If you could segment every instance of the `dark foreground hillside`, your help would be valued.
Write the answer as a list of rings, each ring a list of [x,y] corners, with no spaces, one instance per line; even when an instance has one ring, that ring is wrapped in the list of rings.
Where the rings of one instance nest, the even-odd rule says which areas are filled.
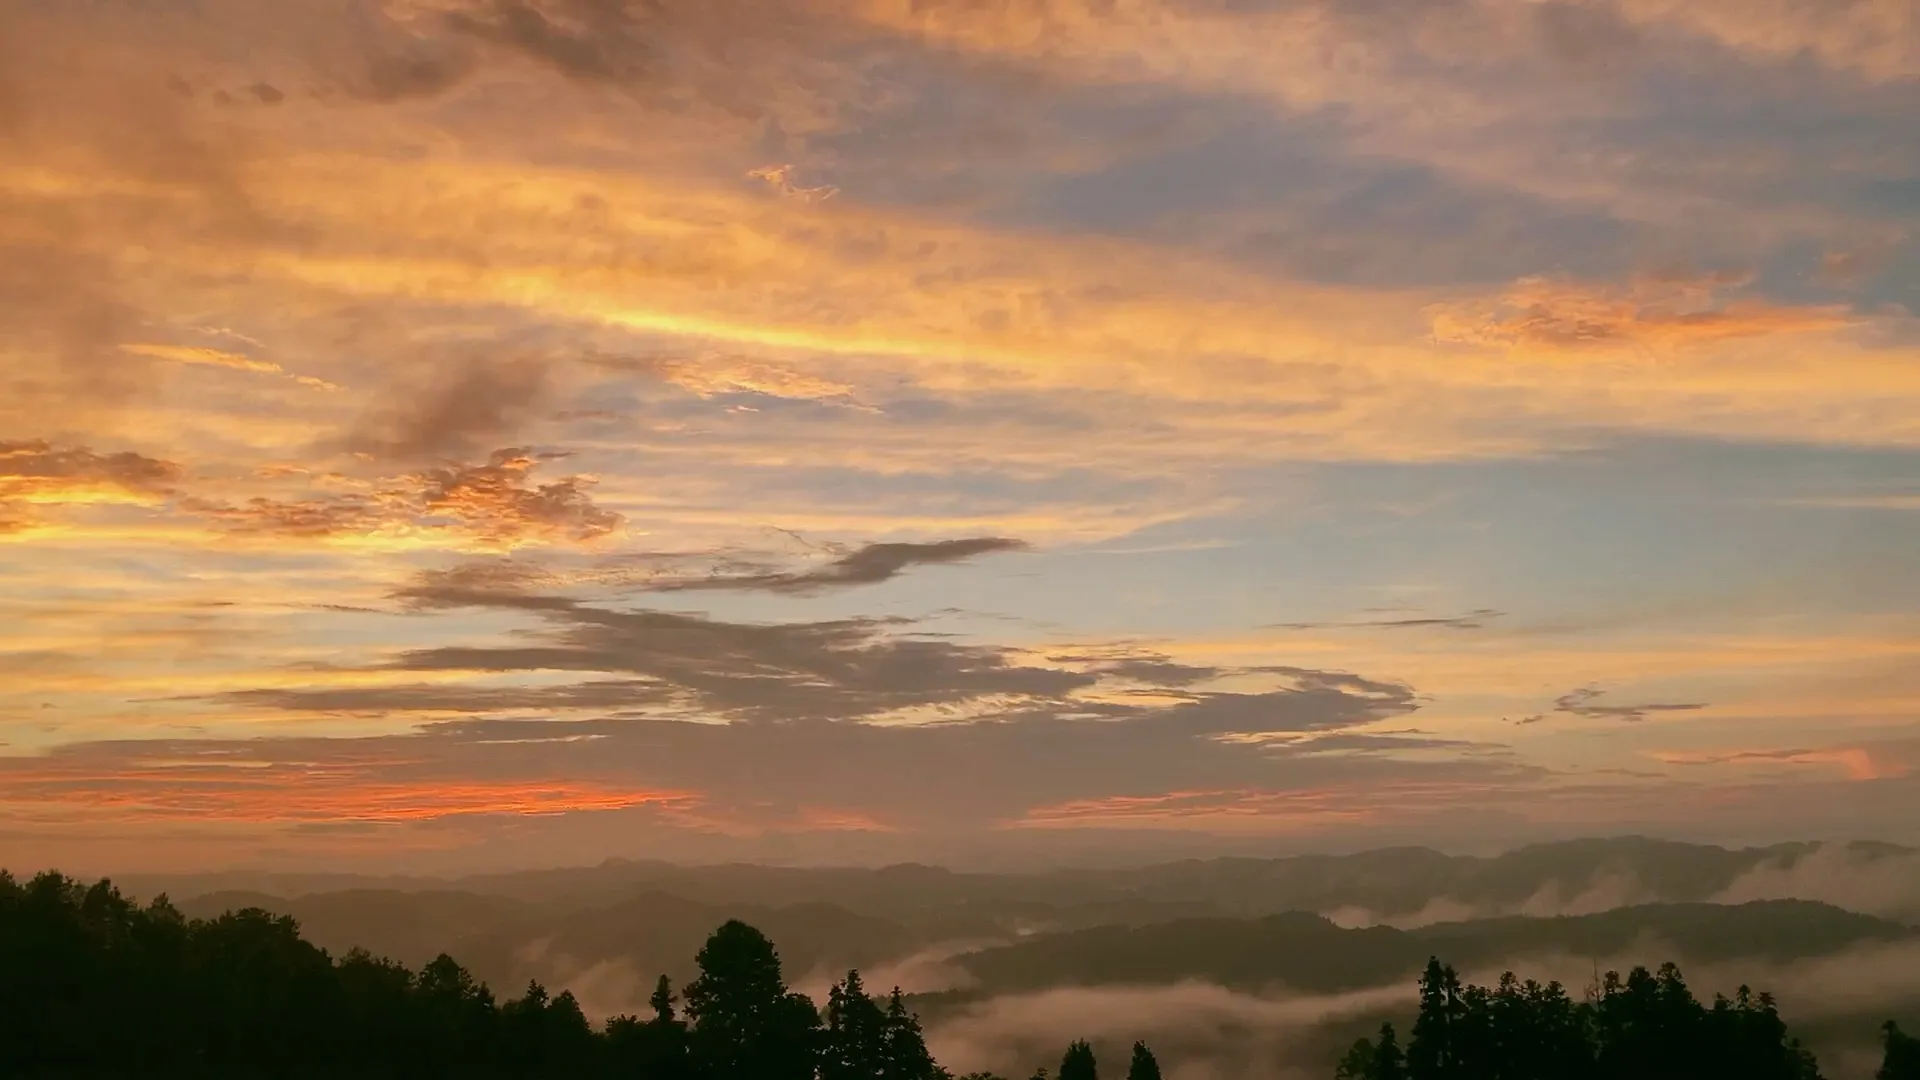
[[[711,934],[695,957],[696,976],[679,996],[663,976],[645,1017],[619,1016],[594,1025],[570,994],[551,995],[537,983],[504,1000],[445,955],[416,970],[357,951],[337,958],[303,939],[294,920],[251,909],[191,920],[162,898],[142,907],[103,882],[89,887],[50,873],[22,883],[0,872],[0,1076],[26,1078],[157,1077],[467,1077],[662,1080],[934,1080],[950,1076],[929,1055],[919,1024],[898,991],[876,999],[852,971],[833,987],[823,1007],[786,986],[777,951],[759,931],[733,920]],[[1771,997],[1743,989],[1732,999],[1698,1002],[1675,968],[1608,976],[1587,995],[1507,977],[1491,988],[1463,984],[1452,967],[1431,959],[1418,982],[1418,1014],[1404,1038],[1390,1026],[1353,1045],[1326,1073],[1345,1080],[1810,1080],[1821,1076],[1813,1057],[1792,1038]],[[1882,1080],[1920,1080],[1920,1046],[1889,1026]],[[1056,1080],[1098,1080],[1095,1048],[1061,1031]],[[1107,1075],[1158,1080],[1161,1070],[1150,1049],[1139,1043]]]

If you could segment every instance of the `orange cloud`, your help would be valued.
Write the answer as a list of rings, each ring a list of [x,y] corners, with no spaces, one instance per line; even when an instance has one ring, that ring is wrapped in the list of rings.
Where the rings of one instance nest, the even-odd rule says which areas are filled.
[[[303,385],[322,390],[339,391],[339,386],[317,378],[289,373],[277,363],[207,346],[184,346],[148,343],[133,343],[121,345],[122,350],[132,354],[189,365],[204,366],[284,377]]]
[[[370,768],[336,765],[321,766],[230,760],[212,762],[155,760],[143,766],[93,769],[78,764],[23,762],[5,772],[5,794],[0,796],[0,815],[32,818],[81,814],[94,818],[145,822],[213,819],[228,823],[407,822],[471,815],[543,815],[656,806],[671,810],[692,808],[700,799],[691,792],[632,788],[581,780],[554,778],[502,780],[447,778],[402,782],[378,778]]]
[[[801,808],[796,828],[806,831],[856,832],[894,833],[899,830],[873,816],[853,810],[820,806],[805,806]]]
[[[784,196],[806,202],[816,202],[830,199],[839,193],[839,188],[830,185],[802,186],[794,179],[794,167],[790,165],[760,167],[747,173],[750,178],[761,180]]]
[[[1379,817],[1379,807],[1365,805],[1357,792],[1325,788],[1281,791],[1237,790],[1189,791],[1143,796],[1118,796],[1070,801],[1033,809],[1012,825],[1023,828],[1103,827],[1218,828],[1223,826],[1282,832],[1310,829],[1331,824],[1365,823]]]
[[[1648,756],[1665,764],[1679,766],[1716,766],[1761,767],[1787,765],[1836,766],[1852,780],[1867,781],[1903,777],[1911,770],[1903,763],[1881,760],[1866,748],[1848,748],[1763,750],[1748,750],[1717,754],[1694,754],[1667,752],[1653,752]]]
[[[1433,336],[1441,342],[1491,347],[1557,351],[1627,347],[1672,349],[1740,338],[1834,330],[1854,322],[1844,308],[1776,305],[1756,300],[1724,300],[1720,294],[1747,281],[1740,275],[1684,276],[1650,275],[1638,277],[1619,287],[1544,278],[1525,278],[1494,300],[1429,307]]]
[[[533,469],[567,455],[512,448],[495,451],[485,464],[454,466],[423,471],[380,482],[369,490],[293,500],[258,497],[236,504],[197,499],[183,503],[190,510],[224,524],[236,535],[342,542],[385,539],[396,541],[438,535],[484,549],[504,549],[538,543],[595,541],[618,530],[624,518],[595,504],[588,492],[594,477],[571,476],[538,486],[529,483]]]
[[[612,370],[643,372],[656,375],[665,381],[702,397],[745,392],[796,400],[810,400],[860,407],[854,399],[854,386],[809,374],[786,365],[739,355],[711,355],[693,359],[669,359],[630,361],[614,358],[595,358],[592,363]]]
[[[98,503],[154,503],[170,493],[182,472],[176,464],[129,452],[101,455],[86,447],[58,446],[39,440],[0,441],[0,502],[51,504]]]

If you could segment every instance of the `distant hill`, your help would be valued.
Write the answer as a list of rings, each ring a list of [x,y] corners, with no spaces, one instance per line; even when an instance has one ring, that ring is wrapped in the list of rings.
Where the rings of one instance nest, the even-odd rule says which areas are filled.
[[[978,980],[974,997],[1068,986],[1151,985],[1201,980],[1239,989],[1283,989],[1323,994],[1356,990],[1412,979],[1434,954],[1468,970],[1530,956],[1559,955],[1610,960],[1658,943],[1658,952],[1694,963],[1740,958],[1779,962],[1828,955],[1859,945],[1920,939],[1920,930],[1810,901],[1770,901],[1731,906],[1692,904],[1635,906],[1589,916],[1545,918],[1508,917],[1402,930],[1386,927],[1344,929],[1317,915],[1298,913],[1250,919],[1191,919],[1139,927],[1106,927],[1044,936],[963,956],[955,961]]]
[[[663,893],[714,906],[822,903],[908,927],[921,939],[957,938],[1215,916],[1246,917],[1305,910],[1337,916],[1342,923],[1429,923],[1505,914],[1583,914],[1631,904],[1814,898],[1874,914],[1920,920],[1920,852],[1887,844],[1788,844],[1738,849],[1626,837],[1534,845],[1491,857],[1449,855],[1417,848],[1266,859],[1228,858],[1184,861],[1133,868],[1018,874],[964,873],[915,864],[879,868],[795,868],[749,865],[691,866],[612,860],[598,866],[445,879],[415,879],[229,875],[126,879],[120,883],[139,896],[166,891],[177,899],[240,889],[287,898],[380,891],[422,894],[466,893],[560,912],[611,907],[643,893]],[[1848,876],[1874,879],[1852,896]]]

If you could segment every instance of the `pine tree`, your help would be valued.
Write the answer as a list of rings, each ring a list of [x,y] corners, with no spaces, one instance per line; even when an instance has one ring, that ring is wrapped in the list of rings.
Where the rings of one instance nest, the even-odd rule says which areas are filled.
[[[675,1016],[675,997],[670,979],[662,975],[648,1001],[654,1017],[643,1023],[631,1017],[623,1017],[609,1023],[607,1030],[608,1053],[616,1074],[654,1080],[681,1080],[692,1075],[688,1055],[686,1024]]]
[[[1082,1039],[1071,1044],[1063,1057],[1058,1074],[1058,1080],[1098,1080],[1097,1065],[1094,1053],[1090,1044]]]
[[[918,1017],[907,1009],[901,989],[896,986],[890,994],[884,1020],[883,1037],[883,1056],[886,1080],[936,1080],[940,1071],[925,1043],[924,1036]]]
[[[1399,1045],[1396,1032],[1391,1023],[1383,1023],[1373,1057],[1371,1069],[1365,1080],[1408,1080],[1409,1072],[1405,1055]]]
[[[1895,1022],[1889,1021],[1883,1026],[1884,1052],[1883,1062],[1876,1074],[1876,1080],[1920,1080],[1920,1039],[1904,1034]]]
[[[1335,1080],[1373,1080],[1376,1056],[1376,1046],[1370,1038],[1360,1037],[1351,1045],[1336,1067],[1334,1076]]]
[[[1407,1069],[1409,1080],[1469,1080],[1462,1054],[1466,1033],[1466,1005],[1461,984],[1455,970],[1431,957],[1429,963],[1420,980],[1420,1011],[1413,1027],[1412,1042],[1407,1052]]]
[[[1126,1080],[1161,1080],[1161,1072],[1154,1054],[1144,1042],[1134,1042],[1132,1056]]]
[[[654,991],[649,999],[649,1005],[654,1011],[654,1023],[660,1025],[675,1024],[674,1003],[675,999],[670,978],[664,974],[659,977]]]
[[[1377,1041],[1364,1038],[1356,1040],[1338,1065],[1335,1076],[1337,1080],[1406,1080],[1405,1059],[1399,1046],[1394,1028],[1390,1023],[1383,1023]]]
[[[850,969],[844,980],[831,988],[827,1007],[825,1039],[820,1071],[821,1080],[883,1080],[889,1076],[887,1065],[887,1017],[866,993],[858,971]]]

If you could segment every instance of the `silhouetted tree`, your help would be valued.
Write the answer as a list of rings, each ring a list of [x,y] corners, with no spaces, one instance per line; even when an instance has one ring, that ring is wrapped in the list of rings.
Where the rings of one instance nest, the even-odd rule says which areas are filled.
[[[1876,1074],[1876,1080],[1920,1080],[1920,1039],[1907,1035],[1894,1022],[1890,1021],[1883,1026],[1884,1058]]]
[[[826,1017],[826,1030],[820,1068],[820,1080],[881,1080],[888,1075],[887,1016],[876,1002],[866,994],[858,970],[853,970],[830,989]]]
[[[1404,1055],[1398,1044],[1396,1032],[1391,1023],[1382,1024],[1377,1041],[1365,1038],[1356,1040],[1336,1068],[1336,1080],[1405,1080],[1406,1070]]]
[[[1071,1044],[1063,1057],[1058,1074],[1058,1080],[1097,1080],[1098,1075],[1096,1059],[1091,1045],[1082,1039]]]
[[[1152,1052],[1144,1042],[1134,1042],[1127,1080],[1161,1080],[1161,1073],[1157,1060]]]
[[[1420,1009],[1412,1030],[1412,1041],[1407,1053],[1407,1070],[1410,1080],[1470,1080],[1463,1056],[1470,1041],[1467,1012],[1468,1004],[1456,972],[1436,958],[1431,958],[1419,982]]]
[[[609,1022],[607,1028],[607,1055],[612,1075],[643,1080],[682,1080],[692,1075],[688,1054],[686,1025],[675,1016],[675,997],[669,977],[661,975],[648,1001],[654,1017],[644,1022],[630,1016],[617,1017]]]
[[[897,986],[891,991],[884,1020],[883,1053],[886,1080],[935,1080],[943,1075],[927,1047],[918,1017],[907,1009],[902,992]]]
[[[1559,983],[1523,982],[1508,972],[1491,988],[1461,984],[1453,970],[1434,959],[1420,980],[1420,1013],[1403,1073],[1389,1026],[1378,1041],[1358,1040],[1337,1065],[1337,1080],[1422,1080],[1426,1077],[1491,1080],[1820,1080],[1814,1056],[1789,1035],[1771,997],[1742,987],[1733,999],[1717,997],[1710,1009],[1697,1001],[1674,964],[1653,972],[1638,967],[1624,977],[1609,971],[1584,1002],[1574,1002]]]
[[[783,981],[779,957],[771,942],[757,930],[735,919],[713,933],[695,959],[701,974],[686,988],[685,1005],[690,1020],[689,1047],[696,1070],[713,1080],[813,1080],[819,1063],[818,1012],[807,997],[790,992]]]

